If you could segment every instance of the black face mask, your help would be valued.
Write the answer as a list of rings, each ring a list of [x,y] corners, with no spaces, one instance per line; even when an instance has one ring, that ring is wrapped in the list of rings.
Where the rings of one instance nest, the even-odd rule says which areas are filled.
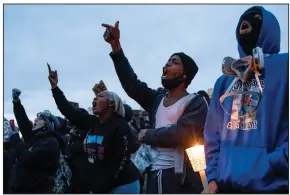
[[[259,14],[262,16],[262,15],[261,11],[255,10],[253,10],[243,17],[240,24],[239,23],[238,32],[238,42],[240,45],[242,49],[247,55],[251,55],[252,53],[252,51],[257,45],[258,40],[262,24],[262,20],[258,18],[254,17],[254,15]],[[250,32],[244,34],[240,34],[240,27],[241,29],[246,28],[252,28]],[[247,24],[248,22],[250,26],[249,26],[246,24],[245,26],[241,26],[243,22],[243,21],[247,21]]]
[[[185,75],[180,75],[180,76],[170,79],[160,79],[162,80],[162,84],[165,89],[169,90],[173,89],[177,87],[183,82],[185,81],[184,76]]]

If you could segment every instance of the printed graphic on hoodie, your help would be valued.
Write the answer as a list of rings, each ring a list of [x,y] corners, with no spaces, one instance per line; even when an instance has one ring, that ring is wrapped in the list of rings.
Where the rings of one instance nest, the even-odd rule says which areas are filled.
[[[88,134],[85,139],[84,141],[84,145],[85,151],[88,155],[88,160],[90,163],[94,163],[97,158],[101,160],[105,159],[104,158],[104,150],[105,150],[103,146],[102,147],[103,139],[105,137],[96,135],[90,135]]]
[[[240,129],[243,130],[249,131],[253,129],[257,129],[258,121],[257,123],[256,116],[256,110],[260,100],[259,96],[255,94],[256,95],[247,94],[243,94],[241,95],[234,95],[233,100],[231,115],[231,119],[230,120],[227,124],[227,129],[232,130]],[[241,80],[237,80],[230,90],[230,92],[241,91],[243,91],[260,92],[257,81],[254,79],[252,79],[251,82],[244,82],[244,84]],[[261,85],[263,89],[264,87],[264,80],[261,80]]]

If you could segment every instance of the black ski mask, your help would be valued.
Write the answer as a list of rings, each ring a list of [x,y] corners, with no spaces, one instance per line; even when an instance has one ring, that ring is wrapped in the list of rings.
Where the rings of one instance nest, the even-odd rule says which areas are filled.
[[[241,19],[237,29],[238,33],[238,42],[240,45],[242,49],[247,55],[251,55],[252,53],[252,49],[258,46],[257,45],[257,44],[260,32],[262,25],[262,14],[261,10],[257,8],[253,8],[248,11]]]

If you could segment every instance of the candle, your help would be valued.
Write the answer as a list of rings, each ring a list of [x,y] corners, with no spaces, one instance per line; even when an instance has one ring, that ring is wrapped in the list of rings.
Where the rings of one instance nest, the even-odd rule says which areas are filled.
[[[196,145],[196,146],[186,149],[186,152],[189,158],[191,164],[195,172],[199,172],[202,182],[204,189],[203,193],[209,193],[209,188],[205,172],[204,171],[206,168],[206,163],[204,150],[204,146],[202,145]]]

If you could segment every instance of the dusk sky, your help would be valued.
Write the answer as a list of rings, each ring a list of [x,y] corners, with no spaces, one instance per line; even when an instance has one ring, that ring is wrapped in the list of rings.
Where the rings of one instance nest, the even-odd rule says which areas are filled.
[[[188,89],[190,93],[211,88],[221,73],[221,62],[225,56],[238,57],[235,31],[240,15],[252,5],[4,5],[4,116],[9,119],[14,118],[12,100],[12,88],[18,88],[22,91],[21,100],[31,120],[33,120],[38,112],[48,109],[54,114],[61,116],[54,101],[50,88],[46,63],[50,62],[52,69],[57,69],[59,77],[59,86],[70,101],[79,102],[80,107],[87,109],[91,104],[94,95],[92,91],[93,85],[103,79],[109,90],[115,92],[132,107],[136,109],[141,108],[136,102],[128,97],[122,88],[114,69],[113,63],[109,55],[111,48],[103,39],[104,28],[100,25],[103,23],[114,24],[116,20],[120,20],[121,42],[124,51],[137,75],[152,88],[161,87],[161,80],[162,68],[172,53],[183,52],[192,57],[199,67],[199,71]],[[281,53],[288,52],[288,5],[265,5],[264,7],[273,13],[279,21],[281,30]]]

